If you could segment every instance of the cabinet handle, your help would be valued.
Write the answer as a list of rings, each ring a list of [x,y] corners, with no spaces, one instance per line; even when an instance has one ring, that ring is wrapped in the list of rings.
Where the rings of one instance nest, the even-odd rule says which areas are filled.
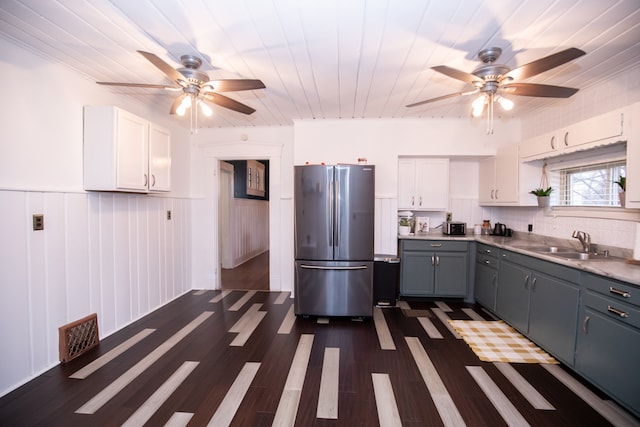
[[[422,206],[422,196],[420,196],[419,199],[419,206]]]
[[[489,260],[485,260],[485,264],[488,264],[486,265],[490,264],[490,261]]]
[[[567,131],[564,136],[564,144],[566,148],[569,144],[568,140],[568,136],[569,132]]]
[[[500,190],[496,189],[495,192],[495,198],[497,201],[498,197],[498,191]]]
[[[432,254],[431,260],[432,264],[432,266],[435,265],[435,258]]]
[[[609,305],[607,307],[607,311],[617,315],[622,318],[627,318],[629,317],[628,313],[624,312]]]
[[[622,297],[625,298],[630,298],[631,296],[630,292],[619,290],[612,287],[609,287],[609,292]]]
[[[525,290],[526,289],[528,289],[529,275],[526,275],[524,279]]]
[[[490,254],[491,252],[491,250],[490,249],[486,249],[485,252],[486,253]]]
[[[414,206],[415,202],[415,198],[416,197],[412,196],[411,201],[411,205]]]
[[[550,143],[551,149],[555,149],[556,148],[555,145],[555,136],[552,136],[550,140]]]
[[[535,286],[537,281],[537,278],[533,277],[535,278],[532,279],[531,286],[532,291],[535,290]]]
[[[436,256],[436,266],[439,266],[439,256]]]
[[[430,246],[433,247],[440,247],[443,245],[440,243],[431,243]]]
[[[492,189],[491,192],[490,198],[493,199],[494,199],[494,189]]]
[[[589,316],[585,316],[585,318],[583,322],[583,330],[584,334],[587,334],[588,332],[587,326],[590,318]]]
[[[151,175],[152,179],[152,183],[151,186],[154,187],[155,187],[156,181],[155,175],[153,174]]]
[[[148,175],[146,174],[144,174],[144,186],[146,187],[148,184]]]

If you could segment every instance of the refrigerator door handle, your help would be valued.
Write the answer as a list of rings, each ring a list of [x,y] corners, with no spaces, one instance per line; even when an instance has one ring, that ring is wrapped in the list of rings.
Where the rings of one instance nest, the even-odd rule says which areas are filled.
[[[335,221],[334,236],[335,247],[339,247],[339,239],[340,217],[340,183],[335,181],[334,180],[335,202]]]
[[[355,266],[351,266],[339,267],[337,266],[333,267],[310,265],[300,264],[300,268],[306,269],[327,270],[358,270],[367,269],[367,265]]]
[[[334,246],[334,182],[332,179],[329,183],[329,203],[327,207],[327,215],[329,219],[329,229],[328,227],[329,235],[329,246]]]

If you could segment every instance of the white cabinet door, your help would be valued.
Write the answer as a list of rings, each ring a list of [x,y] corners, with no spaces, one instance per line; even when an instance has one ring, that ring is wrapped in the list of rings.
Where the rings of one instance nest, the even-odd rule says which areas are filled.
[[[148,136],[149,129],[148,122],[134,115],[122,110],[117,109],[116,114],[116,188],[126,190],[139,190],[146,191],[148,183]]]
[[[528,140],[520,144],[520,157],[524,160],[531,160],[540,159],[551,156],[560,149],[560,142],[558,138],[558,134],[555,132],[545,134]]]
[[[626,128],[625,132],[627,141],[626,194],[626,208],[640,209],[640,167],[637,166],[640,165],[640,102],[629,108],[628,117],[624,119]]]
[[[506,203],[518,203],[519,199],[519,166],[518,145],[513,145],[499,150],[495,159],[495,188],[494,197],[496,202],[501,204]]]
[[[604,140],[618,136],[622,136],[623,128],[622,124],[623,116],[621,112],[617,111],[583,121],[575,125],[571,126],[564,131],[561,143],[564,149],[575,147]]]
[[[410,159],[398,159],[398,209],[432,211],[447,211],[449,203],[449,159],[439,158],[414,158]]]
[[[479,166],[479,204],[492,204],[495,200],[495,181],[496,161],[495,157],[493,157],[480,161]]]
[[[159,127],[151,124],[149,134],[149,180],[148,187],[150,191],[170,191],[171,178],[170,174],[171,168],[171,153],[170,134],[168,130]]]

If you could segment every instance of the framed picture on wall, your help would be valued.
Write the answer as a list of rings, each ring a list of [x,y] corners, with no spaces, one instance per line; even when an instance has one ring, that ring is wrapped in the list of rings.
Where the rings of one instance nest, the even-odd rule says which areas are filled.
[[[425,234],[429,232],[429,217],[416,217],[416,222],[415,233],[418,234]]]

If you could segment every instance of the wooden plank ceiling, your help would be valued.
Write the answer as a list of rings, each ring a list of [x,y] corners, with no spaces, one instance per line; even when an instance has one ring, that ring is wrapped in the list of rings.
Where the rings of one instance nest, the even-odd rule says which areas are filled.
[[[193,54],[203,58],[202,70],[212,78],[261,78],[267,89],[227,94],[258,110],[249,116],[214,106],[214,117],[199,121],[202,127],[289,125],[296,119],[459,117],[469,117],[471,97],[453,98],[415,108],[405,108],[406,104],[468,89],[466,84],[430,70],[431,66],[446,65],[469,73],[480,64],[476,56],[481,49],[496,46],[504,51],[498,62],[513,68],[573,46],[588,52],[583,57],[526,80],[530,82],[584,88],[597,84],[620,72],[637,69],[640,58],[640,3],[636,0],[331,0],[83,0],[3,0],[0,4],[0,36],[48,58],[71,67],[89,80],[162,84],[172,83],[135,50],[152,52],[178,69],[180,55]],[[134,97],[167,114],[176,93],[162,90],[102,87],[126,97]],[[509,114],[518,117],[562,100],[513,96],[516,106]]]

